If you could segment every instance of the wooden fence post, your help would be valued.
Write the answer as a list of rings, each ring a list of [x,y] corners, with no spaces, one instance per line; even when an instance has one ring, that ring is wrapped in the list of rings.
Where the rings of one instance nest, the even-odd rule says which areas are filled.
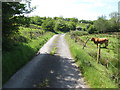
[[[85,47],[86,47],[87,42],[90,40],[89,37],[83,46],[83,50],[84,48]]]
[[[97,63],[99,63],[101,51],[100,53],[100,46],[102,45],[98,44],[98,48],[97,55]]]

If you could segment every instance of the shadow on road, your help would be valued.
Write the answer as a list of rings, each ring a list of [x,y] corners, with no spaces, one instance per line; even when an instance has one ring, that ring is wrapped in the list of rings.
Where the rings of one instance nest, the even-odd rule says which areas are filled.
[[[13,76],[5,85],[4,88],[75,88],[75,85],[78,84],[77,80],[78,81],[79,80],[81,76],[79,71],[73,64],[69,58],[64,58],[58,55],[42,54],[39,55],[34,57],[34,59],[32,60],[20,70],[15,74]],[[79,83],[81,85],[83,84],[81,83]],[[22,72],[22,76],[21,74]]]
[[[34,81],[39,81],[33,86],[36,87],[43,87],[58,88],[58,87],[63,88],[68,88],[76,86],[74,85],[77,84],[77,80],[80,79],[81,76],[78,74],[80,73],[74,65],[72,65],[71,61],[72,60],[68,58],[64,58],[62,57],[57,55],[43,54],[44,56],[44,58],[42,62],[40,64],[39,62],[38,68],[39,72],[38,70],[37,76],[35,73],[35,78],[36,80]]]

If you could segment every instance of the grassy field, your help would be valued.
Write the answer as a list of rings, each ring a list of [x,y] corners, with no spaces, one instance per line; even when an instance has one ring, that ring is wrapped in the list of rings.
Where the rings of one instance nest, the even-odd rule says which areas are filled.
[[[95,34],[91,35],[87,34],[84,35],[85,31],[82,35],[82,32],[80,32],[76,31],[78,32],[76,35],[75,32],[72,32],[66,35],[66,38],[70,47],[70,48],[72,55],[76,61],[76,62],[79,66],[83,75],[85,78],[85,79],[90,86],[90,87],[95,88],[117,88],[119,83],[120,83],[119,81],[118,70],[119,66],[118,65],[120,62],[118,60],[118,39],[120,38],[115,35],[109,34]],[[106,48],[101,48],[101,54],[100,63],[97,63],[96,58],[97,60],[97,48],[95,44],[91,41],[88,41],[87,46],[83,49],[82,49],[84,44],[88,38],[92,38],[90,37],[105,37],[109,38],[109,45],[106,50]],[[78,34],[79,32],[81,34]],[[77,41],[76,39],[77,36]],[[103,44],[102,47],[104,46]],[[108,63],[108,68],[107,66]]]
[[[49,39],[55,34],[51,32],[45,32],[42,30],[38,29],[34,29],[22,27],[20,27],[19,30],[19,34],[15,36],[13,36],[13,38],[16,42],[17,43],[13,46],[14,48],[10,51],[4,51],[3,54],[2,62],[2,66],[4,70],[2,71],[2,75],[3,81],[2,79],[3,84],[19,69],[24,65],[30,60],[32,59],[32,58],[36,53],[48,40]]]

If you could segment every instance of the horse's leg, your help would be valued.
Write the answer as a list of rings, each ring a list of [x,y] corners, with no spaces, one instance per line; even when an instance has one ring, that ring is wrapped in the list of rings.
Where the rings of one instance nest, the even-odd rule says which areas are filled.
[[[98,49],[98,45],[97,43],[97,47]]]
[[[105,49],[108,45],[108,42],[105,42]]]

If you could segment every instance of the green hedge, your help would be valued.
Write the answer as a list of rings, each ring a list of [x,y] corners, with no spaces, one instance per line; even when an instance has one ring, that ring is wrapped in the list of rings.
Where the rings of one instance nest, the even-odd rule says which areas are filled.
[[[54,34],[50,32],[46,32],[44,35],[39,37],[40,38],[35,39],[30,42],[26,43],[20,43],[16,46],[15,46],[13,50],[8,52],[7,51],[3,52],[2,65],[3,69],[2,74],[3,81],[2,79],[3,84],[19,69],[29,61],[31,60],[31,59],[35,54],[47,41],[47,40],[51,38]]]

